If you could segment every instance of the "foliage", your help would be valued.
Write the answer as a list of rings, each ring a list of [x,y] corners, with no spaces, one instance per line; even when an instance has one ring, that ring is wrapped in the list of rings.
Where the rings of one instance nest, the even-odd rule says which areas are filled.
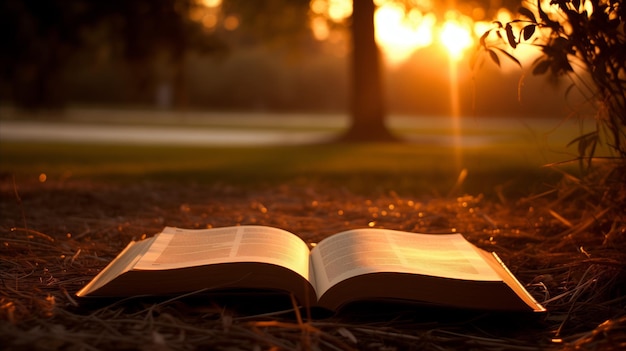
[[[234,15],[240,19],[240,26],[242,30],[237,44],[241,46],[249,46],[260,43],[267,45],[276,50],[290,50],[295,52],[316,44],[307,25],[309,13],[309,0],[273,0],[267,1],[223,0],[221,10],[224,16]]]
[[[122,0],[100,1],[78,0],[49,0],[44,2],[33,0],[7,0],[0,2],[0,42],[2,46],[0,53],[0,80],[5,85],[6,93],[18,106],[31,108],[56,107],[63,103],[63,97],[58,96],[63,76],[71,57],[82,50],[100,53],[100,59],[118,55],[132,66],[133,75],[145,71],[157,54],[164,55],[176,65],[187,51],[193,50],[206,52],[220,48],[221,44],[198,23],[189,19],[189,12],[199,4],[192,0],[180,0],[158,1],[142,0],[126,1]]]
[[[548,7],[541,0],[537,0],[536,5],[519,8],[521,17],[508,23],[494,22],[496,27],[484,33],[480,39],[480,46],[496,64],[500,64],[499,54],[503,54],[508,58],[521,65],[519,60],[506,49],[510,48],[514,49],[523,44],[530,44],[538,47],[542,53],[533,63],[533,75],[549,74],[553,77],[568,76],[593,108],[594,128],[591,132],[582,134],[570,143],[578,146],[579,159],[582,165],[589,167],[596,156],[596,150],[600,143],[605,142],[615,153],[622,162],[626,159],[626,8],[621,0],[551,0]],[[579,117],[585,117],[583,111],[578,111]]]

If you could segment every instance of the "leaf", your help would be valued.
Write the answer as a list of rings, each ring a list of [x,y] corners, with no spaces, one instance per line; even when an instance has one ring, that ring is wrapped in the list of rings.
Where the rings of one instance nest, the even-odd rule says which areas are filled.
[[[580,159],[580,164],[582,168],[584,165],[584,158],[588,155],[588,166],[590,165],[592,158],[595,153],[596,148],[599,141],[598,131],[597,130],[582,135],[576,138],[567,144],[567,147],[577,143],[578,154]]]
[[[509,45],[513,48],[515,49],[517,45],[516,39],[514,34],[513,31],[512,25],[509,22],[505,27],[505,28]]]
[[[488,52],[492,61],[499,67],[500,67],[500,61],[496,53],[492,50],[488,50]]]
[[[479,42],[480,42],[480,46],[485,47],[486,47],[486,43],[485,42],[487,37],[488,37],[492,30],[491,29],[486,31],[481,35]]]
[[[584,168],[584,160],[587,156],[587,167],[590,168],[592,160],[599,142],[599,131],[595,130],[588,133],[582,135],[576,138],[567,144],[568,147],[572,145],[577,143],[578,152],[580,160],[580,166]]]
[[[534,25],[529,25],[525,27],[524,27],[522,31],[524,40],[526,41],[530,39],[532,37],[535,32],[536,26]]]
[[[533,23],[537,23],[534,13],[528,9],[524,7],[520,7],[519,11],[518,11],[521,15],[526,17],[532,21]]]
[[[537,62],[536,62],[535,66],[532,72],[533,75],[538,75],[546,73],[548,69],[550,66],[550,61],[546,60],[542,60]]]
[[[522,66],[520,61],[511,54],[508,52],[502,49],[498,48],[495,48],[498,50],[503,54],[508,57],[508,58],[514,62],[519,66],[521,67]]]
[[[543,10],[541,6],[541,0],[537,0],[537,7],[539,15],[542,21],[543,21],[546,23],[550,20],[546,13]]]
[[[599,139],[599,134],[597,130],[595,130],[590,132],[583,134],[577,137],[568,143],[567,147],[577,143],[578,144],[579,152],[584,155],[584,151],[588,148],[589,145],[596,144]]]
[[[555,38],[552,42],[550,46],[558,52],[565,53],[573,53],[572,48],[572,47],[568,38],[561,36]]]
[[[546,26],[550,27],[552,30],[557,31],[559,27],[559,23],[552,20],[549,17],[543,10],[541,6],[541,0],[537,0],[537,6],[538,12],[542,21],[544,22]]]

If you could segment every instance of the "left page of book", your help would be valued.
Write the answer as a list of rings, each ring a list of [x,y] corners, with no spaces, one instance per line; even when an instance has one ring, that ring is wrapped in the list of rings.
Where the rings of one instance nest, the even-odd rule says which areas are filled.
[[[167,227],[158,235],[148,250],[134,266],[134,270],[159,270],[180,268],[223,263],[246,262],[257,262],[278,265],[294,271],[306,279],[309,280],[309,249],[305,242],[295,235],[282,229],[263,226],[234,226],[229,227],[206,229],[186,229]]]

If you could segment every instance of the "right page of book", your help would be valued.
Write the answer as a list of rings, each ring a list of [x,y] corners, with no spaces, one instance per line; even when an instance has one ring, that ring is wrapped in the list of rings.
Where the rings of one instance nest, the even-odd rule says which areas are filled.
[[[339,233],[321,241],[311,252],[313,269],[315,270],[316,288],[320,296],[333,285],[345,279],[363,274],[379,272],[392,272],[418,274],[457,279],[481,281],[502,281],[501,277],[496,272],[461,234],[420,234],[381,229],[358,229]]]
[[[220,228],[195,230],[167,227],[157,237],[149,249],[135,265],[133,269],[148,270],[155,270],[179,268],[212,264],[239,262],[254,262],[274,264],[288,268],[298,273],[305,278],[309,280],[309,250],[307,244],[297,236],[281,229],[263,226],[233,226]]]

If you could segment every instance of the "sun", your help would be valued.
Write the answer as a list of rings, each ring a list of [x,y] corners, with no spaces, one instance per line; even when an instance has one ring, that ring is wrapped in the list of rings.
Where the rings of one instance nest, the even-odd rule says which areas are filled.
[[[448,11],[442,21],[438,21],[437,16],[432,12],[423,12],[414,7],[409,10],[399,2],[379,0],[374,16],[376,41],[387,62],[391,66],[395,66],[407,60],[415,51],[438,43],[447,51],[453,61],[457,61],[461,59],[467,49],[474,45],[473,30],[474,22],[470,17],[464,16],[455,10]],[[316,39],[325,40],[330,37],[331,31],[327,21],[340,22],[347,20],[350,16],[352,11],[352,0],[311,0],[310,5],[311,11],[314,15],[311,20],[311,28]]]
[[[375,14],[376,39],[389,63],[393,66],[405,61],[412,53],[421,48],[427,47],[439,42],[446,50],[453,61],[461,60],[466,50],[474,45],[474,40],[472,32],[473,22],[470,18],[461,15],[455,11],[450,11],[446,14],[444,23],[438,23],[436,17],[433,13],[422,13],[415,8],[406,13],[403,7],[395,3],[386,2],[379,6]]]
[[[464,51],[471,47],[474,43],[471,30],[471,27],[453,19],[448,19],[442,26],[439,33],[439,40],[441,43],[447,50],[451,58],[456,61],[460,60],[463,56]]]
[[[394,65],[404,61],[417,49],[431,45],[433,41],[433,30],[436,20],[434,14],[423,14],[416,9],[412,9],[409,13],[405,13],[403,8],[396,4],[392,3],[385,3],[377,9],[375,15],[376,41],[380,45],[382,50],[390,64]]]

